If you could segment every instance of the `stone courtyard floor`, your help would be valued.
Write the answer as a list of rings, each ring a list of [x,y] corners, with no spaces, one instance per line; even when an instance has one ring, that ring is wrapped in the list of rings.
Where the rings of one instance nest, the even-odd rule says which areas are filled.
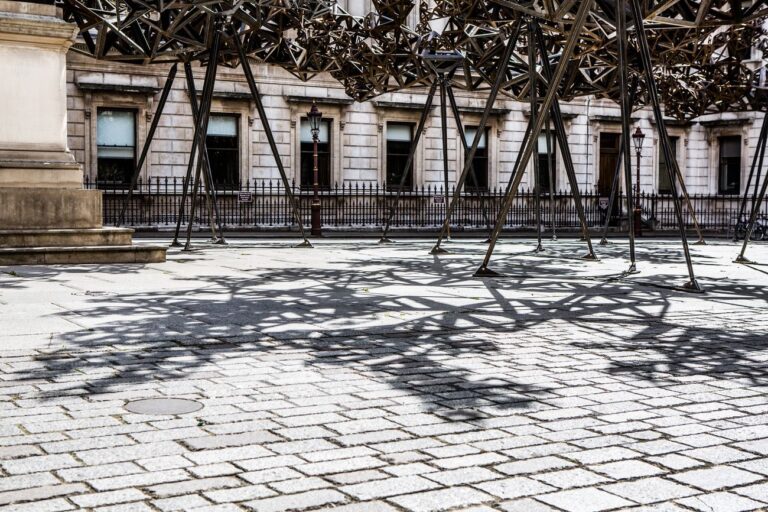
[[[449,242],[450,255],[430,256],[431,242],[419,239],[380,247],[371,240],[323,240],[312,250],[290,248],[293,240],[245,240],[223,247],[200,244],[194,253],[170,251],[168,263],[155,265],[0,267],[0,510],[44,512],[62,510],[268,512],[317,509],[345,512],[681,510],[729,512],[768,509],[768,265],[731,264],[739,249],[727,241],[692,247],[703,295],[663,288],[686,281],[678,242],[642,239],[638,252],[640,273],[625,280],[617,277],[627,267],[625,243],[597,246],[600,262],[580,261],[585,247],[577,240],[546,241],[547,252],[534,256],[530,240],[501,240],[491,267],[508,275],[502,279],[472,279],[486,247],[479,239]],[[130,413],[125,408],[130,401],[161,397],[193,399],[203,406],[199,411],[177,416]],[[768,244],[756,244],[747,255],[768,264]]]

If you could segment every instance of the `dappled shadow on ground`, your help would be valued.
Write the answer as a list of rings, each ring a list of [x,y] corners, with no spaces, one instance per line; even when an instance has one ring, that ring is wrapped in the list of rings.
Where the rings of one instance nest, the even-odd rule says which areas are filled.
[[[308,367],[353,367],[374,373],[391,386],[411,392],[427,403],[435,402],[434,387],[466,393],[454,414],[460,419],[487,405],[524,408],[547,391],[546,385],[525,384],[515,374],[526,365],[530,343],[569,345],[603,358],[607,371],[655,380],[695,374],[722,373],[768,384],[765,362],[768,351],[766,312],[768,300],[765,287],[736,280],[706,282],[707,297],[693,296],[702,307],[679,314],[670,308],[681,296],[680,292],[594,278],[574,277],[577,269],[557,259],[583,249],[574,245],[549,249],[547,256],[507,255],[496,257],[494,269],[513,276],[502,280],[470,279],[483,246],[452,246],[450,256],[413,258],[413,247],[390,247],[382,254],[350,244],[336,244],[328,254],[336,263],[314,268],[293,262],[292,268],[266,267],[250,258],[226,263],[240,273],[235,277],[223,267],[216,272],[217,252],[242,248],[216,249],[179,257],[207,273],[196,277],[192,287],[121,294],[116,297],[94,297],[67,315],[87,328],[63,336],[69,349],[39,356],[37,366],[15,374],[21,380],[46,380],[59,383],[49,396],[71,393],[105,393],[126,385],[183,379],[196,372],[218,371],[217,364],[223,357],[294,350],[304,354]],[[717,308],[744,306],[744,317],[758,316],[758,323],[718,319]],[[498,370],[479,372],[464,360],[477,357]],[[658,261],[681,260],[679,250],[663,247]],[[652,278],[660,283],[679,281],[681,276],[660,273]],[[67,379],[74,374],[91,376],[88,380]],[[41,279],[51,278],[50,269],[37,275]],[[93,271],[123,272],[105,267]],[[576,267],[594,265],[587,262],[575,262]]]

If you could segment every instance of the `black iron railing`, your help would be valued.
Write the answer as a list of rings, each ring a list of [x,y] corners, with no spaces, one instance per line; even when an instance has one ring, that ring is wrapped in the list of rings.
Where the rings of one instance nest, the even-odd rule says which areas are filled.
[[[251,180],[235,185],[218,186],[216,193],[219,211],[226,229],[251,230],[287,230],[296,228],[284,187],[276,180]],[[346,184],[320,190],[323,228],[374,230],[384,224],[398,192],[373,184]],[[148,181],[139,180],[126,210],[125,225],[141,229],[168,229],[176,224],[184,184],[182,178],[154,178]],[[428,185],[403,192],[391,223],[395,229],[432,229],[442,224],[445,214],[444,194],[441,186]],[[481,230],[494,223],[504,195],[503,187],[490,190],[463,192],[451,222],[453,230]],[[739,196],[707,195],[692,195],[691,200],[702,229],[711,232],[731,232],[736,223],[740,200]],[[579,221],[573,198],[569,193],[561,192],[551,197],[547,194],[541,196],[541,213],[544,226],[551,226],[553,217],[557,229],[571,231],[579,229]],[[645,228],[660,231],[677,228],[672,196],[642,193],[640,198]],[[86,180],[86,188],[103,190],[104,225],[114,225],[128,196],[128,186],[117,184]],[[506,217],[507,229],[531,229],[535,224],[535,194],[529,190],[522,190],[516,197]],[[587,224],[593,229],[605,224],[608,198],[586,192],[583,196]],[[195,224],[201,229],[210,223],[212,204],[206,196],[199,196]],[[312,191],[295,187],[293,191],[299,201],[303,223],[309,225]],[[619,227],[626,221],[624,198],[620,197],[611,219],[611,225]],[[187,197],[182,222],[187,224],[191,200]],[[690,213],[684,205],[683,210],[687,226],[694,227]],[[762,215],[768,215],[768,201],[762,208]]]

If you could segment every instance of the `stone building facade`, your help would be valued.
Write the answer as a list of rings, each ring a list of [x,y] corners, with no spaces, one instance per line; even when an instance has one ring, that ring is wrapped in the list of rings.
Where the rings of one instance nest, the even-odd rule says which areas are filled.
[[[426,99],[426,91],[417,89],[386,95],[366,103],[354,103],[330,76],[318,76],[305,84],[277,67],[258,65],[253,67],[289,178],[306,185],[309,166],[308,130],[302,120],[315,99],[327,123],[321,134],[321,185],[392,184]],[[119,182],[137,158],[147,134],[168,70],[166,66],[139,66],[101,62],[70,52],[67,63],[68,121],[69,145],[89,181]],[[691,194],[731,194],[743,192],[762,122],[761,113],[729,113],[707,116],[688,123],[669,122],[668,128],[674,142],[677,158]],[[214,97],[208,140],[216,181],[233,186],[244,181],[275,180],[279,177],[264,133],[240,69],[220,69]],[[587,97],[562,105],[580,190],[606,195],[618,152],[619,110],[612,102]],[[185,176],[193,129],[186,84],[180,71],[142,173],[142,179]],[[528,105],[500,97],[495,106],[476,166],[480,168],[482,185],[494,188],[506,186],[526,127]],[[412,186],[439,185],[443,183],[438,95],[416,154]],[[632,131],[638,126],[646,135],[641,160],[641,188],[647,192],[663,192],[667,189],[657,132],[648,108],[633,114]],[[455,91],[465,127],[477,125],[485,100],[485,94]],[[449,180],[453,183],[464,153],[453,121],[449,118]],[[559,151],[555,159],[555,189],[565,190],[568,186]],[[534,186],[530,169],[521,184],[525,188]],[[198,88],[202,88],[203,69],[195,69]],[[546,154],[539,158],[546,173]],[[543,138],[539,146],[544,154],[547,148]]]

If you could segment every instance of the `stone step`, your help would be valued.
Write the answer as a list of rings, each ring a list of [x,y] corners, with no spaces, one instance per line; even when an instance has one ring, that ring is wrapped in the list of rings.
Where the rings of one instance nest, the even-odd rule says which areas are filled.
[[[0,248],[0,265],[83,264],[153,263],[161,263],[166,261],[166,247],[157,245],[113,245],[109,246],[52,247]]]
[[[126,228],[113,228],[76,229],[15,230],[0,230],[0,248],[64,247],[121,246],[131,246],[133,230]]]

